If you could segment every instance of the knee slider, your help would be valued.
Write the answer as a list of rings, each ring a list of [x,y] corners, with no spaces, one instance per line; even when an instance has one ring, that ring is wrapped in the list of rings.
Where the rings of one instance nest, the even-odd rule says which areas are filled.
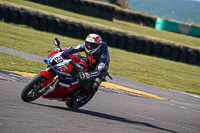
[[[94,81],[92,85],[92,87],[93,89],[98,88],[100,84],[96,81]]]
[[[96,81],[94,81],[92,85],[92,89],[93,89],[97,90],[100,84]]]

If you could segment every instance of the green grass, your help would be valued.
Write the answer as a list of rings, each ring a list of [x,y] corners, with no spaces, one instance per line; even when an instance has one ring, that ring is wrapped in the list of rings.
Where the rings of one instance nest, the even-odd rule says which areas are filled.
[[[151,39],[155,39],[161,41],[169,43],[176,45],[184,45],[193,48],[200,49],[200,38],[185,35],[166,31],[160,31],[156,30],[153,28],[142,26],[136,24],[124,22],[125,21],[114,20],[113,22],[97,18],[86,16],[56,8],[44,5],[43,5],[29,1],[23,0],[2,0],[1,4],[5,4],[5,1],[10,3],[14,3],[15,5],[13,6],[23,7],[21,6],[28,7],[29,7],[30,10],[35,11],[41,11],[48,14],[54,15],[61,18],[77,22],[92,26],[109,29],[116,31],[119,31],[124,33],[136,35],[141,36],[145,38]]]
[[[0,65],[0,69],[4,70],[19,71],[33,73],[37,73],[41,70],[45,70],[46,64],[42,63],[35,62],[31,61],[21,58],[7,54],[3,53],[0,52],[0,58],[1,62]]]
[[[127,77],[127,78],[142,82],[156,86],[168,89],[174,89],[188,92],[200,94],[200,75],[198,72],[200,69],[200,67],[185,64],[171,61],[154,57],[147,56],[128,52],[122,50],[110,49],[111,57],[111,68],[110,72],[123,77]]]
[[[74,46],[82,42],[81,40],[71,38],[58,35],[52,33],[42,32],[35,32],[37,31],[29,27],[21,25],[20,26],[15,24],[7,24],[1,21],[0,22],[0,37],[1,35],[0,41],[0,45],[3,46],[31,53],[36,54],[43,56],[47,56],[49,54],[45,51],[51,50],[55,48],[55,46],[53,42],[54,38],[58,37],[61,40],[65,40],[61,42],[62,47]]]
[[[109,47],[111,59],[110,67],[109,72],[113,74],[149,84],[160,87],[168,89],[174,89],[192,93],[200,94],[200,72],[200,67],[171,61],[155,57],[138,54],[117,49]],[[8,24],[0,21],[0,46],[4,46],[44,56],[48,56],[47,50],[53,50],[55,47],[52,40],[56,37],[61,41],[61,45],[63,48],[69,46],[75,46],[84,41],[67,37],[45,32],[38,31],[31,28],[25,26],[21,26],[14,24]],[[38,72],[45,69],[46,65],[45,64],[32,62],[27,60],[1,53],[0,58],[1,60],[0,65],[0,69],[13,70],[23,71],[30,72]]]

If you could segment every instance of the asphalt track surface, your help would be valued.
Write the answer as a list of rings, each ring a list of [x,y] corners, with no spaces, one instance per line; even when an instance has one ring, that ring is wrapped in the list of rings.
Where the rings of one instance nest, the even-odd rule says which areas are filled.
[[[26,103],[22,101],[20,97],[21,91],[27,80],[14,80],[12,81],[1,78],[0,83],[1,88],[0,91],[0,133],[10,133],[14,132],[19,133],[25,133],[29,132],[34,133],[47,132],[52,133],[56,132],[79,133],[106,133],[104,132],[113,133],[145,133],[149,132],[158,133],[170,132],[191,133],[200,133],[200,96],[173,90],[167,90],[141,83],[114,75],[112,74],[113,80],[108,80],[108,82],[143,91],[160,96],[172,99],[173,101],[142,97],[100,86],[99,90],[91,101],[80,109],[75,110],[67,108],[65,104],[62,102],[40,98],[31,103]],[[8,75],[16,79],[20,79],[15,75]],[[33,54],[32,59],[36,56]]]

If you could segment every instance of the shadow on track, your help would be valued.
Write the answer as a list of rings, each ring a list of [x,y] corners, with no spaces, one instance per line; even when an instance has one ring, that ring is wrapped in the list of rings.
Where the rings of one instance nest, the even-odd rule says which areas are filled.
[[[148,127],[164,131],[175,133],[178,133],[175,131],[171,130],[156,126],[148,123],[137,121],[129,120],[125,118],[117,116],[107,114],[93,111],[91,111],[83,109],[71,109],[66,107],[62,107],[50,105],[46,105],[38,103],[30,103],[32,104],[41,106],[46,107],[62,110],[70,111],[72,112],[86,114],[92,116],[106,119],[120,122],[131,124],[139,125]]]

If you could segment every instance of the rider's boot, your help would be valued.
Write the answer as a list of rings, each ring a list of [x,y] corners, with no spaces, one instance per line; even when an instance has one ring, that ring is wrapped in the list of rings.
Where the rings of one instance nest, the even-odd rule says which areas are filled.
[[[95,81],[92,83],[91,91],[95,93],[96,92],[98,91],[98,87],[100,86],[99,82]]]

